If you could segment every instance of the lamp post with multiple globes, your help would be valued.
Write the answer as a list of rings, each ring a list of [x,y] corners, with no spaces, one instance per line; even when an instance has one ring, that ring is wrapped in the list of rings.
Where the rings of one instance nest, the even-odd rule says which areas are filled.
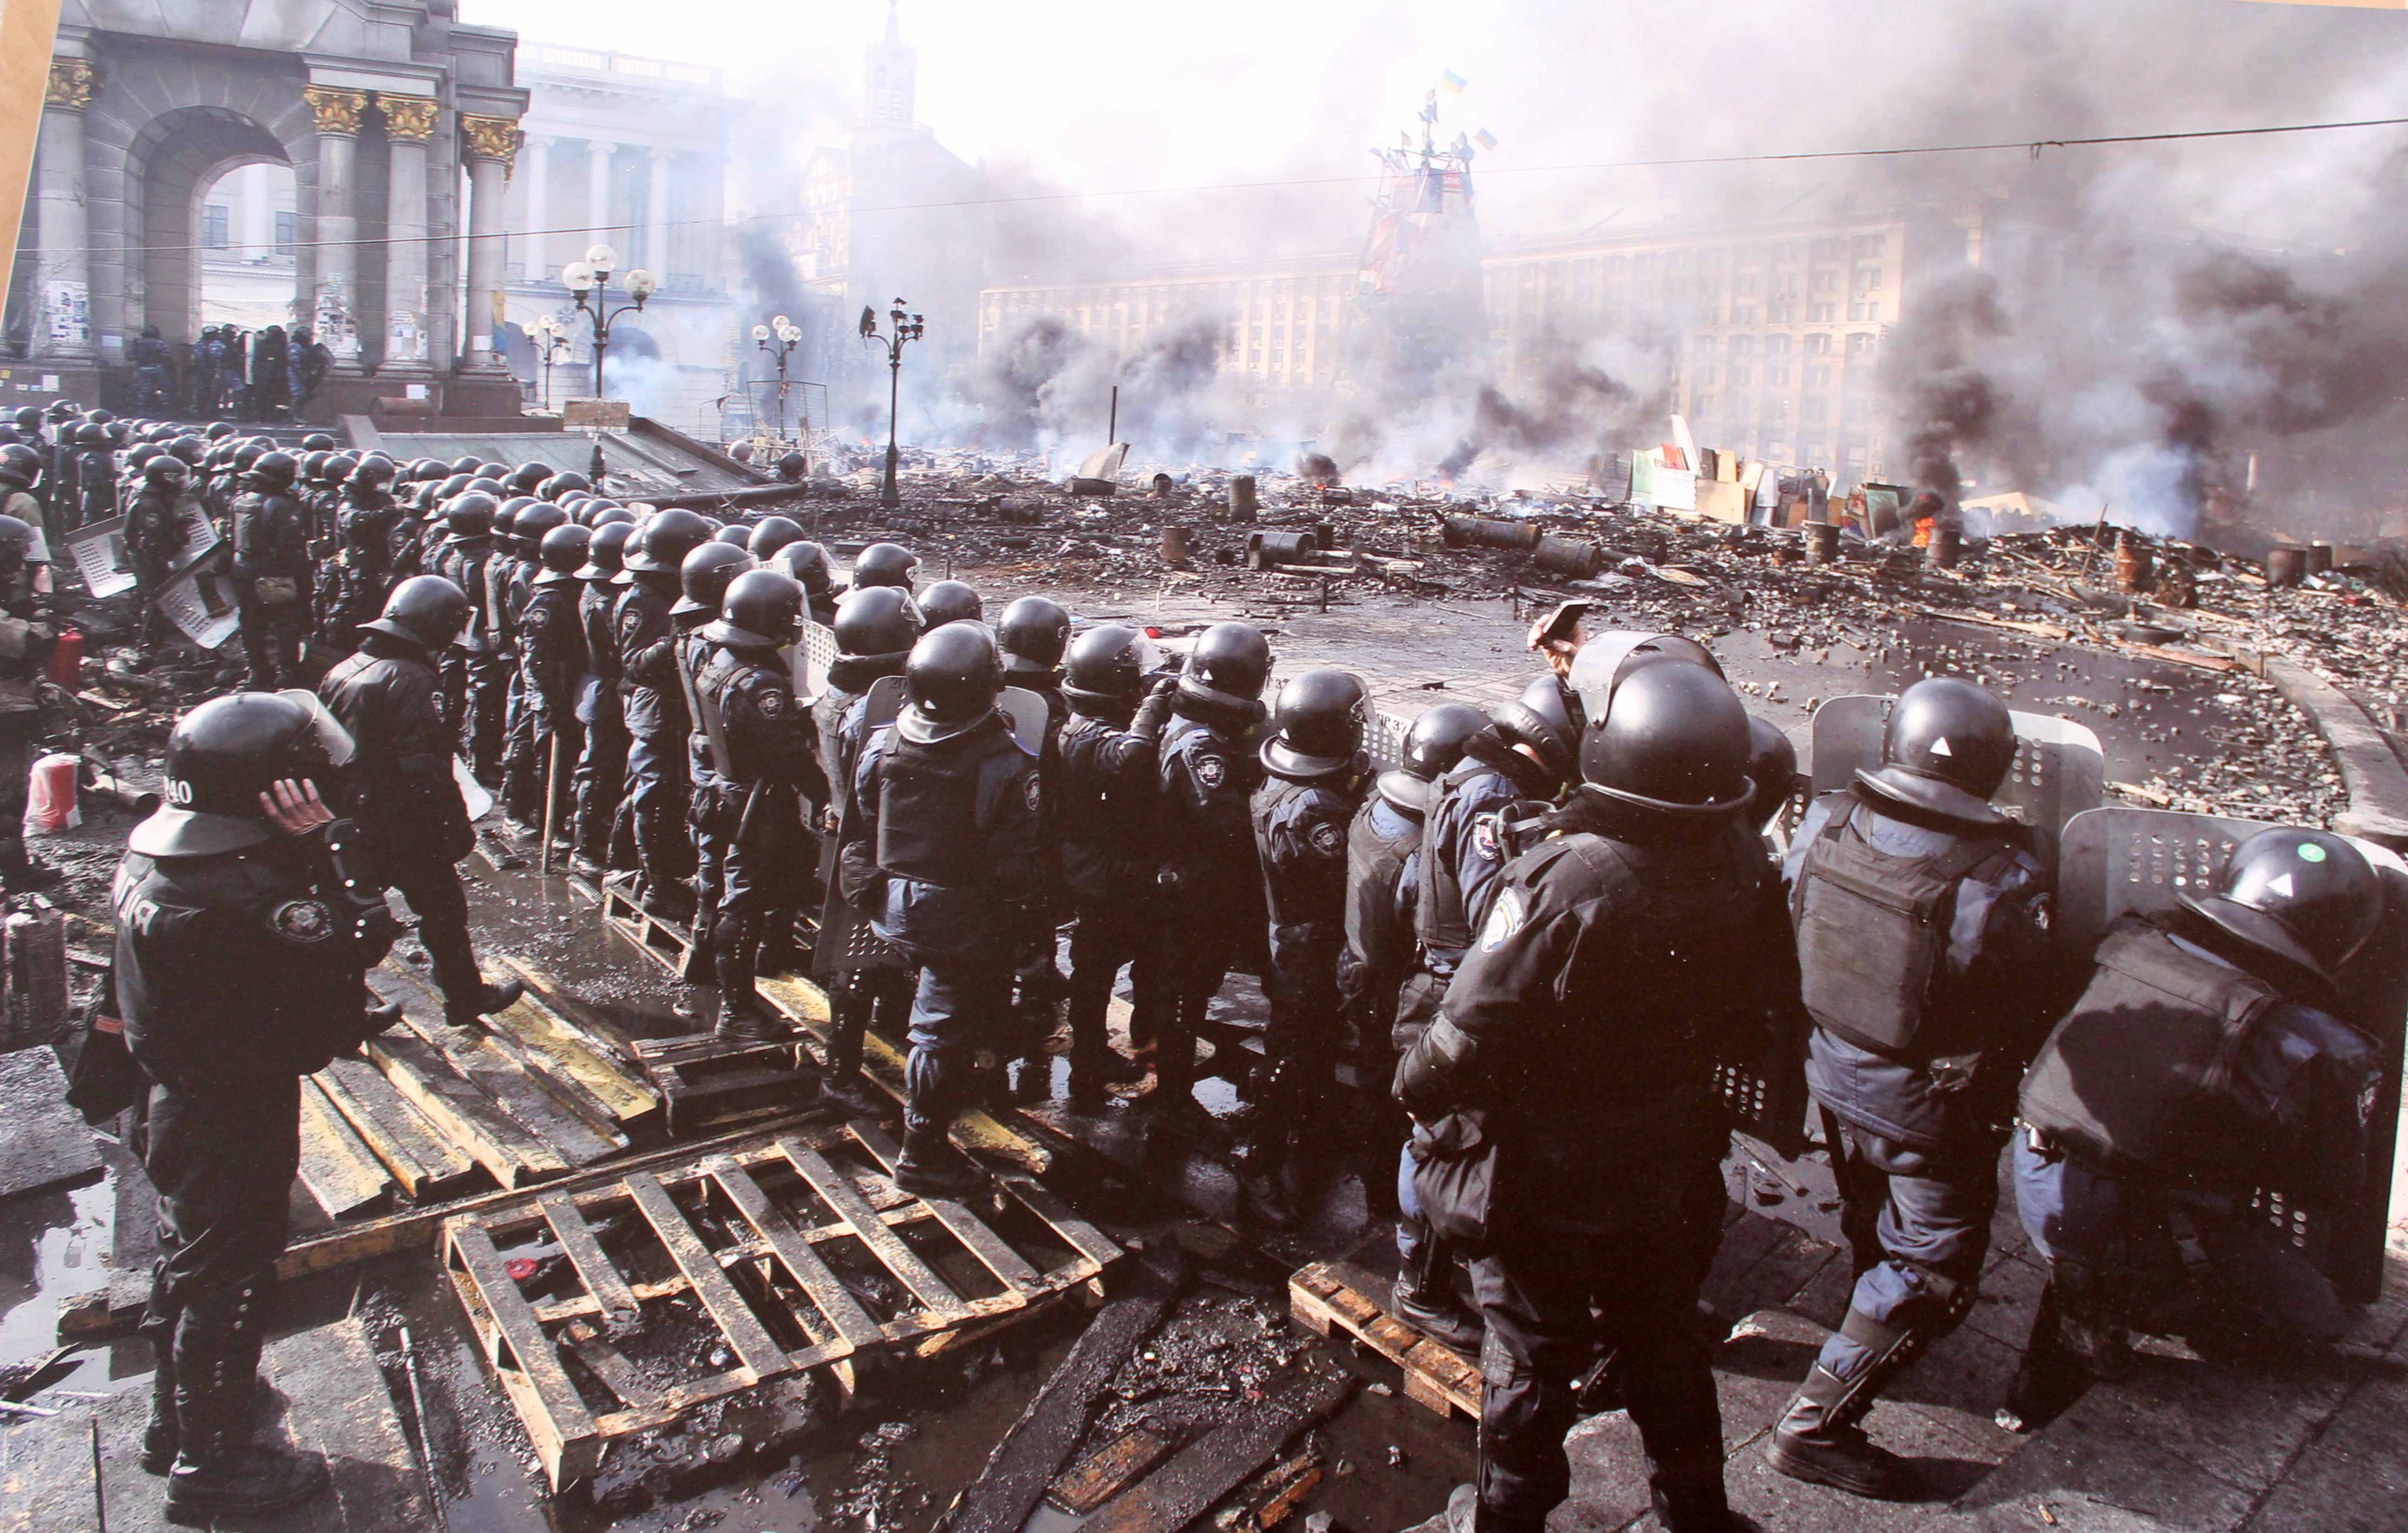
[[[906,344],[923,337],[924,327],[923,315],[907,312],[902,298],[896,297],[890,311],[892,336],[881,334],[874,308],[864,306],[858,330],[865,342],[875,340],[885,348],[890,361],[890,440],[886,454],[881,506],[893,509],[900,504],[897,481],[898,450],[896,437],[896,419],[899,408],[899,373],[901,351]]]
[[[603,369],[611,324],[630,310],[640,311],[658,287],[656,277],[641,267],[624,273],[625,289],[633,301],[614,312],[608,309],[607,291],[619,257],[609,246],[598,243],[589,249],[582,260],[569,263],[563,270],[562,279],[574,296],[577,309],[588,317],[594,340],[595,394],[598,399],[603,394]]]

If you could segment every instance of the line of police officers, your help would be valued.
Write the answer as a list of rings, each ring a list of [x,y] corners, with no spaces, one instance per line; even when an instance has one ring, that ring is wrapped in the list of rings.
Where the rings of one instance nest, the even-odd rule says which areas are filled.
[[[981,1178],[947,1140],[982,1047],[1015,1059],[1030,1089],[1056,999],[1068,996],[1073,1103],[1092,1108],[1116,1084],[1151,1112],[1190,1111],[1204,1010],[1232,967],[1258,970],[1271,1012],[1235,1154],[1247,1208],[1283,1224],[1297,1135],[1322,1120],[1347,1037],[1395,1094],[1347,1145],[1399,1206],[1398,1309],[1444,1342],[1479,1352],[1485,1383],[1479,1478],[1451,1511],[1468,1527],[1536,1529],[1568,1486],[1563,1438],[1582,1399],[1620,1398],[1640,1428],[1666,1526],[1727,1529],[1718,1411],[1696,1301],[1723,1227],[1721,1063],[1762,1057],[1770,1029],[1812,1023],[1807,1077],[1839,1171],[1857,1278],[1850,1310],[1779,1425],[1767,1455],[1782,1472],[1876,1497],[1912,1493],[1913,1475],[1860,1426],[1878,1393],[1972,1304],[2012,1124],[2020,1205],[2054,1275],[2013,1411],[2044,1417],[2137,1313],[2130,1231],[2163,1210],[2258,1256],[2243,1182],[2304,1145],[2338,1187],[2361,1135],[2372,1047],[2338,1017],[2338,976],[2380,914],[2375,875],[2349,841],[2311,831],[2258,837],[2176,919],[2119,926],[2070,1011],[2044,949],[2052,876],[2018,824],[1990,807],[2015,750],[2005,707],[1968,682],[1919,682],[1894,709],[1880,767],[1814,805],[1777,866],[1762,835],[1789,795],[1795,759],[1777,729],[1750,719],[1705,650],[1671,636],[1616,635],[1556,648],[1549,673],[1492,713],[1446,705],[1414,721],[1397,770],[1369,779],[1362,683],[1330,669],[1292,678],[1266,710],[1269,645],[1246,623],[1210,627],[1173,671],[1133,626],[1073,627],[1058,603],[1023,596],[988,626],[978,593],[954,580],[915,594],[916,560],[893,543],[864,550],[839,601],[825,552],[782,516],[720,529],[691,511],[618,508],[573,474],[422,464],[342,479],[336,611],[394,581],[319,693],[220,698],[182,720],[170,748],[168,807],[136,834],[119,889],[121,1000],[155,1121],[180,1122],[255,1085],[279,1104],[208,1147],[153,1149],[170,1231],[152,1322],[173,1329],[159,1422],[186,1505],[229,1509],[308,1493],[323,1474],[240,1440],[246,1324],[281,1240],[281,1197],[216,1196],[292,1174],[290,1077],[377,1023],[355,982],[227,1005],[247,941],[341,980],[389,941],[362,891],[398,887],[418,915],[456,1024],[513,998],[477,973],[452,863],[471,838],[450,759],[461,745],[517,820],[553,819],[582,872],[631,868],[647,908],[695,922],[691,977],[719,986],[721,1032],[738,1040],[784,1031],[752,981],[790,963],[813,826],[835,833],[834,890],[900,959],[829,977],[836,1037],[817,1092],[831,1110],[862,1112],[861,1038],[878,1020],[910,1039],[901,1185],[964,1196]],[[838,655],[810,708],[796,697],[792,653],[807,616],[832,628]],[[274,518],[290,480],[260,453],[237,515]],[[339,857],[330,853],[288,781],[332,784]],[[1103,1018],[1121,968],[1132,970],[1131,1056],[1110,1047]],[[2194,1055],[2222,1039],[2240,1066],[2201,1087]],[[1036,693],[1045,718],[1029,728],[1005,687]],[[1062,921],[1073,923],[1067,981],[1053,958]],[[891,719],[876,683],[902,678]]]

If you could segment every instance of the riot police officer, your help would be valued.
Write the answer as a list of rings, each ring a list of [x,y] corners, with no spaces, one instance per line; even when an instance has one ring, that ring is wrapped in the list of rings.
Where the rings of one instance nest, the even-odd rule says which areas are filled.
[[[168,409],[172,394],[171,354],[156,324],[145,324],[140,334],[128,348],[128,360],[135,367],[137,408],[145,411]]]
[[[879,586],[898,586],[908,595],[912,594],[919,559],[901,546],[889,541],[868,545],[855,559],[851,573],[851,590],[858,591]]]
[[[1415,919],[1426,959],[1435,976],[1447,980],[1484,921],[1508,850],[1501,834],[1500,812],[1518,801],[1543,803],[1553,798],[1576,769],[1577,737],[1556,678],[1550,674],[1530,681],[1517,699],[1491,709],[1491,727],[1465,740],[1462,759],[1431,787],[1425,824]]]
[[[1676,663],[1641,666],[1606,693],[1585,695],[1578,794],[1547,819],[1551,836],[1507,865],[1484,924],[1463,954],[1440,1013],[1400,1063],[1395,1089],[1415,1120],[1416,1193],[1429,1220],[1455,1238],[1484,1241],[1472,1279],[1486,1324],[1477,1486],[1457,1489],[1449,1521],[1495,1533],[1538,1533],[1569,1487],[1564,1439],[1575,1417],[1575,1380],[1599,1351],[1614,1351],[1625,1399],[1648,1459],[1655,1514],[1669,1533],[1726,1533],[1742,1526],[1727,1511],[1715,1383],[1693,1311],[1704,1270],[1666,1254],[1697,1249],[1698,1224],[1719,1225],[1726,1202],[1717,1165],[1728,1138],[1712,1077],[1726,1026],[1761,1010],[1759,951],[1783,938],[1770,869],[1743,817],[1751,799],[1746,714],[1725,682],[1702,666]]]
[[[159,1196],[162,1245],[143,1327],[159,1358],[152,1415],[145,1435],[145,1468],[167,1474],[166,1517],[194,1526],[307,1501],[329,1483],[323,1458],[252,1439],[262,1385],[257,1373],[299,1156],[299,1079],[354,1048],[392,1017],[366,1010],[364,971],[382,958],[398,930],[374,884],[344,856],[344,836],[314,786],[334,769],[345,745],[314,709],[283,695],[244,694],[209,700],[179,720],[167,743],[165,805],[134,829],[113,886],[115,992],[128,1048],[150,1084],[139,1121],[144,1168]]]
[[[1122,623],[1092,627],[1068,647],[1067,673],[1060,690],[1072,712],[1055,735],[1056,792],[1048,795],[1058,833],[1058,864],[1073,918],[1068,1012],[1072,1103],[1087,1109],[1100,1104],[1105,1087],[1140,1078],[1145,1068],[1110,1048],[1106,1024],[1111,996],[1119,970],[1130,966],[1133,1012],[1147,1018],[1142,1030],[1151,1037],[1164,1001],[1161,969],[1149,939],[1157,856],[1158,738],[1168,715],[1176,681],[1162,677],[1148,691],[1149,647],[1141,631]]]
[[[36,533],[43,527],[44,510],[35,488],[44,471],[40,453],[29,446],[12,443],[0,448],[0,514],[19,522]]]
[[[360,825],[362,850],[379,882],[398,890],[411,909],[452,1026],[474,1029],[478,1016],[507,1010],[523,990],[519,981],[489,983],[479,969],[467,926],[466,900],[454,866],[472,850],[476,837],[453,774],[452,732],[445,717],[433,658],[453,642],[469,619],[472,605],[457,586],[440,577],[420,576],[396,586],[380,617],[362,627],[362,649],[328,671],[318,691],[327,709],[356,743],[356,754],[340,781],[344,798]]]
[[[76,497],[72,517],[61,528],[66,532],[116,515],[118,500],[116,466],[108,425],[95,418],[89,418],[77,429],[76,437],[80,450],[76,456]]]
[[[687,812],[695,856],[694,936],[683,974],[688,982],[708,983],[712,981],[713,947],[709,938],[716,913],[727,841],[734,825],[723,813],[723,798],[730,795],[721,759],[725,750],[724,730],[715,740],[695,693],[695,682],[718,647],[704,632],[719,620],[728,583],[755,566],[744,549],[716,538],[690,550],[680,566],[681,598],[671,609],[679,686],[690,719],[685,762],[689,788]]]
[[[909,700],[896,722],[873,735],[854,769],[854,809],[842,855],[845,893],[874,912],[873,928],[922,968],[911,1011],[904,1140],[895,1181],[917,1196],[962,1196],[977,1190],[983,1179],[949,1143],[947,1133],[962,1104],[970,1053],[1004,1020],[1015,941],[1033,916],[1029,902],[1043,873],[1039,830],[1042,791],[1036,756],[1017,740],[996,705],[1002,686],[1001,660],[992,636],[979,623],[958,623],[929,630],[913,647],[905,672]]]
[[[344,654],[356,645],[358,627],[379,613],[394,581],[394,539],[402,513],[390,490],[398,471],[393,461],[380,452],[365,455],[342,480],[333,509],[340,571],[339,595],[334,604],[335,621],[331,637]]]
[[[613,614],[622,681],[623,711],[630,737],[626,789],[645,908],[656,914],[689,915],[691,895],[683,881],[693,870],[693,848],[685,828],[688,784],[686,764],[690,725],[676,666],[671,609],[681,593],[679,570],[687,553],[710,537],[707,523],[690,510],[657,511],[645,525],[639,539],[631,540],[616,581],[624,588]]]
[[[40,732],[39,687],[58,638],[46,602],[36,591],[36,569],[49,561],[36,530],[13,518],[0,515],[0,891],[16,895],[56,884],[60,876],[55,869],[27,854],[22,833],[33,745]]]
[[[1253,831],[1266,892],[1268,964],[1263,982],[1269,1010],[1263,1072],[1255,1081],[1240,1146],[1239,1184],[1248,1207],[1269,1223],[1285,1225],[1295,1216],[1282,1182],[1289,1138],[1326,1103],[1332,1082],[1340,1006],[1337,967],[1344,945],[1348,829],[1357,809],[1367,763],[1362,752],[1369,703],[1361,680],[1345,670],[1308,670],[1283,685],[1277,697],[1273,732],[1258,752],[1265,777],[1251,804]]]
[[[836,610],[833,632],[838,652],[829,670],[826,689],[814,706],[813,719],[820,741],[820,762],[831,787],[830,824],[839,827],[850,809],[854,768],[867,741],[867,695],[878,680],[902,674],[923,629],[922,616],[907,591],[894,587],[850,592]],[[889,966],[874,966],[830,976],[831,1035],[821,1096],[854,1116],[879,1110],[863,1083],[859,1070],[865,1034],[873,1016],[885,1024],[881,1031],[889,1036],[905,1029],[912,987],[909,973]],[[848,898],[840,879],[830,877],[830,899]],[[877,910],[853,901],[861,918],[874,918]]]
[[[1971,1311],[1987,1248],[2013,1090],[2051,1013],[2044,934],[2051,881],[2020,826],[1989,806],[2014,761],[2015,743],[2010,713],[1996,696],[1960,679],[1918,681],[1899,697],[1887,723],[1882,766],[1813,806],[1791,843],[1787,867],[1803,1000],[1813,1021],[1807,1082],[1825,1117],[1857,1276],[1845,1323],[1828,1340],[1766,1450],[1767,1463],[1789,1476],[1878,1498],[1908,1495],[1914,1480],[1908,1463],[1870,1441],[1859,1423],[1885,1384]]]
[[[1014,1087],[1015,1099],[1035,1099],[1051,1085],[1044,1041],[1054,1031],[1057,1009],[1067,992],[1057,963],[1057,928],[1063,900],[1059,861],[1060,824],[1056,804],[1059,783],[1058,733],[1071,712],[1060,687],[1060,670],[1072,623],[1067,610],[1048,597],[1020,596],[1007,606],[995,628],[1009,685],[1032,693],[1047,707],[1047,721],[1039,752],[1041,779],[1045,786],[1043,840],[1047,871],[1039,902],[1048,920],[1032,924],[1023,950],[1015,958],[1011,1032],[1001,1051],[1019,1073]]]
[[[766,566],[779,569],[802,582],[807,595],[810,620],[824,627],[834,624],[837,604],[830,560],[824,548],[815,541],[787,543],[762,560]]]
[[[2120,921],[2099,946],[2089,984],[2041,1049],[2022,1083],[2014,1163],[2018,1216],[2049,1268],[2026,1354],[2000,1420],[2019,1430],[2037,1426],[2063,1408],[2091,1374],[2114,1377],[2125,1360],[2128,1326],[2155,1307],[2154,1274],[2184,1274],[2193,1262],[2175,1244],[2200,1252],[2219,1288],[2277,1333],[2318,1342],[2339,1340],[2354,1319],[2327,1277],[2253,1206],[2258,1188],[2282,1188],[2286,1211],[2339,1211],[2357,1195],[2369,1171],[2369,1114],[2383,1070],[2373,1039],[2342,1019],[2355,1011],[2344,987],[2353,960],[2372,939],[2383,917],[2384,891],[2366,857],[2346,838],[2318,830],[2268,829],[2237,845],[2212,892],[2183,893],[2173,912]]]
[[[628,738],[624,723],[614,613],[624,549],[633,526],[624,521],[593,526],[586,562],[576,573],[583,587],[577,607],[588,669],[579,687],[576,716],[585,734],[575,771],[577,810],[571,867],[580,874],[597,882],[608,869],[623,867],[623,859],[614,855],[613,836],[625,782]],[[632,866],[632,846],[624,863]]]
[[[1140,1057],[1154,1072],[1148,1098],[1181,1110],[1193,1100],[1196,1040],[1210,1000],[1234,962],[1253,950],[1261,930],[1263,886],[1249,808],[1262,772],[1252,742],[1270,666],[1269,646],[1261,632],[1248,623],[1215,623],[1197,638],[1182,672],[1158,751],[1162,782],[1158,872],[1162,910],[1178,916],[1163,926],[1160,944],[1168,997],[1154,1035],[1135,1038]]]
[[[529,725],[529,757],[541,777],[542,801],[531,809],[539,829],[549,826],[556,837],[573,824],[575,800],[571,778],[583,748],[583,728],[576,713],[580,691],[591,665],[580,614],[579,572],[587,562],[593,535],[584,527],[562,524],[545,530],[538,549],[541,566],[520,618],[522,694]]]
[[[931,629],[953,622],[981,623],[983,613],[982,601],[976,590],[966,582],[955,579],[934,582],[917,598],[927,626]]]
[[[308,515],[290,494],[297,466],[291,454],[271,451],[255,458],[246,477],[247,491],[233,507],[234,540],[233,576],[238,603],[238,619],[249,667],[248,685],[256,690],[272,690],[289,681],[299,681],[300,644],[311,613]]]
[[[541,553],[542,539],[553,530],[569,523],[567,514],[555,506],[529,499],[511,520],[510,554],[506,567],[491,587],[494,599],[498,602],[511,647],[518,652],[518,672],[510,683],[501,795],[505,816],[520,838],[540,835],[549,735],[538,714],[541,705],[529,694],[523,612],[534,597],[537,579],[546,571]]]
[[[804,593],[798,583],[774,570],[748,569],[725,587],[723,616],[701,631],[715,649],[696,679],[695,695],[710,735],[717,781],[710,832],[723,845],[717,908],[709,936],[722,1002],[719,1035],[742,1040],[785,1031],[762,1002],[753,984],[770,922],[782,920],[790,930],[809,857],[803,806],[816,813],[829,796],[810,717],[794,696],[790,676],[778,652],[799,638]]]
[[[137,649],[145,656],[152,654],[165,633],[165,620],[153,604],[186,540],[180,505],[189,484],[190,470],[179,459],[162,453],[143,466],[142,488],[127,512],[122,537],[136,578],[136,599],[139,609]]]
[[[466,625],[439,660],[439,681],[448,717],[456,730],[456,748],[464,752],[481,782],[492,774],[477,753],[480,749],[499,756],[499,718],[489,721],[479,713],[479,704],[499,701],[490,687],[490,662],[485,667],[488,682],[480,692],[477,682],[479,660],[499,644],[488,629],[483,602],[484,566],[492,552],[491,526],[499,503],[487,493],[467,489],[467,480],[457,476],[443,482],[459,486],[441,500],[445,536],[433,562],[433,571],[469,596],[470,609]]]

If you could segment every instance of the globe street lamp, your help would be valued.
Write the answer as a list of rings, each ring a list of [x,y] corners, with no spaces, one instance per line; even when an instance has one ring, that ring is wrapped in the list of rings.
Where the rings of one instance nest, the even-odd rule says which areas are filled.
[[[877,316],[872,307],[865,306],[860,318],[860,334],[865,342],[874,340],[885,347],[889,357],[891,377],[890,402],[890,441],[886,455],[881,504],[885,508],[896,508],[900,503],[897,482],[898,448],[896,442],[896,418],[899,408],[899,372],[901,352],[905,344],[923,337],[924,328],[923,316],[906,311],[903,298],[895,298],[890,315],[893,336],[880,334]]]
[[[767,325],[756,324],[752,331],[757,349],[769,353],[774,359],[778,370],[777,416],[777,435],[781,442],[784,441],[789,379],[790,356],[798,344],[802,333],[784,314],[779,314]]]
[[[543,365],[543,408],[548,413],[552,408],[552,372],[555,364],[573,354],[573,343],[565,324],[557,315],[547,313],[536,321],[529,333],[536,344]]]
[[[595,397],[603,396],[603,372],[610,325],[630,309],[640,311],[648,298],[657,291],[657,280],[651,272],[639,267],[625,273],[625,287],[633,302],[613,312],[607,308],[607,291],[618,256],[610,247],[598,243],[588,250],[583,260],[569,263],[562,272],[563,282],[574,295],[577,309],[590,320],[594,343]]]

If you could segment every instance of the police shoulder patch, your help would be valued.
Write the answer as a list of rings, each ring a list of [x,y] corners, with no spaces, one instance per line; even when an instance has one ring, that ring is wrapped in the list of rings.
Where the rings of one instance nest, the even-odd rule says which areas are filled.
[[[1217,788],[1224,782],[1227,770],[1226,762],[1218,756],[1210,754],[1200,754],[1196,758],[1195,772],[1199,781],[1207,788]]]
[[[1039,773],[1031,771],[1024,775],[1024,788],[1027,808],[1033,812],[1041,811],[1043,792],[1041,779]]]
[[[1345,837],[1340,827],[1334,822],[1324,820],[1313,824],[1309,833],[1309,839],[1314,850],[1326,856],[1342,856],[1345,850]]]
[[[521,612],[520,622],[526,626],[533,628],[541,628],[550,623],[552,615],[547,604],[532,603]]]
[[[1482,952],[1494,952],[1512,937],[1522,923],[1524,915],[1518,892],[1508,888],[1498,895],[1480,938],[1480,947]]]
[[[275,934],[284,940],[297,944],[311,945],[326,940],[335,934],[335,922],[330,907],[319,900],[293,900],[278,905],[270,913],[269,924]]]
[[[1498,861],[1501,856],[1498,819],[1492,815],[1482,815],[1475,819],[1471,830],[1471,851],[1484,861]]]
[[[759,687],[754,695],[755,704],[764,718],[777,719],[784,717],[792,704],[793,698],[782,689],[772,684]]]

